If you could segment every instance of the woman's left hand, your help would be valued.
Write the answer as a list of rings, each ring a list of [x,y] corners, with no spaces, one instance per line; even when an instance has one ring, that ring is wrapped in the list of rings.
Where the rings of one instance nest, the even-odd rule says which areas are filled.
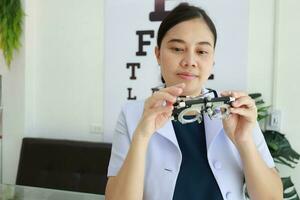
[[[226,91],[221,93],[221,96],[230,96],[235,98],[235,100],[232,104],[232,106],[230,109],[230,115],[225,119],[223,119],[223,126],[225,131],[229,137],[235,145],[241,145],[247,142],[252,140],[252,135],[253,129],[256,123],[257,117],[257,109],[254,100],[249,96],[245,93],[239,92]]]

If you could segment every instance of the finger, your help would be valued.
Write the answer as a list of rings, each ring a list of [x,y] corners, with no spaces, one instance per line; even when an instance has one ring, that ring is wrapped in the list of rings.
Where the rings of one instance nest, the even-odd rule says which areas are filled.
[[[149,107],[151,108],[161,106],[167,105],[171,105],[176,101],[176,97],[166,92],[159,91],[154,94],[146,101],[145,106],[146,107],[148,108]]]
[[[220,93],[222,97],[223,96],[230,96],[236,98],[238,98],[244,96],[248,96],[248,94],[244,92],[238,91],[224,91]]]
[[[167,101],[173,103],[176,101],[176,96],[173,95],[167,92],[161,91],[158,92],[151,97],[151,101],[155,101],[154,102],[162,100],[160,101]]]
[[[255,119],[256,121],[257,114],[250,110],[246,108],[230,108],[230,113],[233,114],[237,114],[241,116],[246,117],[246,118],[252,120],[250,119]]]
[[[158,107],[151,109],[151,114],[149,115],[156,116],[160,114],[165,114],[169,116],[171,116],[173,110],[173,106],[172,105],[168,105],[170,106]]]
[[[183,83],[179,83],[181,84],[177,84],[166,88],[161,89],[160,91],[169,93],[175,96],[179,96],[183,91],[184,87],[185,89],[185,84]]]
[[[148,99],[145,104],[146,107],[156,107],[162,105],[166,103],[166,105],[171,105],[176,102],[176,97],[178,97],[183,91],[183,87],[184,89],[185,85],[184,83],[180,83],[166,88],[164,88],[152,94],[153,95],[149,98]]]
[[[245,96],[238,98],[232,103],[233,107],[237,107],[246,106],[248,108],[252,108],[256,107],[255,101],[251,98],[248,96]]]
[[[170,102],[168,100],[166,105],[168,106],[173,105],[173,102]]]

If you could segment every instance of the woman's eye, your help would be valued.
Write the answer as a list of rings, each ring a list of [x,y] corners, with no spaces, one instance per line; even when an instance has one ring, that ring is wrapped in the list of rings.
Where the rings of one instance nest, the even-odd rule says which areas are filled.
[[[196,52],[200,55],[204,55],[209,53],[206,51],[198,51]]]
[[[182,48],[174,47],[172,48],[171,49],[176,52],[180,52],[184,50]]]

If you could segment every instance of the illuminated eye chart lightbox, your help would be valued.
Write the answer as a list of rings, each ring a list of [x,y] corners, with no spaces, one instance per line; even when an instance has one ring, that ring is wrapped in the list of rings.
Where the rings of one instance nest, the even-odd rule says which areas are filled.
[[[249,6],[247,0],[228,0],[224,1],[216,0],[192,0],[188,1],[172,0],[126,0],[121,1],[111,0],[105,0],[105,32],[104,39],[105,43],[104,54],[104,111],[103,115],[104,121],[104,141],[111,142],[116,122],[122,106],[128,101],[133,101],[147,99],[152,93],[152,89],[162,84],[160,77],[160,69],[155,57],[154,49],[156,45],[156,38],[159,25],[165,16],[176,6],[182,2],[187,2],[192,5],[199,6],[205,10],[212,19],[217,29],[218,37],[215,53],[215,63],[212,74],[205,86],[211,88],[221,91],[224,90],[246,90],[247,82],[247,64],[248,22]]]

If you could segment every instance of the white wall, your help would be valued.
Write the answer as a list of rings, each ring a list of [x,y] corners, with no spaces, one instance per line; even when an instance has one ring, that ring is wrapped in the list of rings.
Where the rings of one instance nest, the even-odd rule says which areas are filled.
[[[3,182],[14,184],[15,180],[22,137],[44,137],[96,141],[101,141],[101,135],[90,133],[90,124],[102,125],[102,91],[103,85],[102,81],[103,39],[103,0],[93,0],[84,1],[78,0],[47,0],[39,1],[24,1],[26,15],[25,20],[24,34],[22,40],[23,45],[16,57],[9,72],[2,62],[0,66],[3,77],[4,130],[3,151]]]
[[[2,139],[0,139],[0,183],[2,183]]]
[[[3,88],[2,92],[3,96],[3,136],[2,145],[3,175],[2,180],[5,182],[14,182],[16,174],[17,169],[17,165],[19,157],[19,153],[21,142],[21,138],[23,137],[24,131],[25,93],[25,79],[24,72],[25,54],[24,48],[21,48],[19,52],[15,57],[11,65],[11,70],[8,72],[4,63],[1,63],[1,67],[3,71]],[[24,38],[21,40],[24,41]]]
[[[62,138],[69,138],[83,140],[101,140],[100,135],[90,134],[89,129],[91,124],[102,124],[102,68],[103,52],[102,48],[103,40],[103,1],[95,0],[89,0],[84,2],[81,0],[44,0],[35,2],[36,10],[36,35],[34,39],[36,44],[35,53],[35,84],[33,82],[35,94],[35,103],[34,107],[35,111],[33,131],[27,133],[27,136],[36,136]]]
[[[299,66],[300,60],[299,54],[300,38],[300,29],[298,21],[300,17],[299,11],[300,5],[300,1],[294,0],[275,1],[271,0],[261,1],[250,1],[250,27],[249,50],[248,81],[248,92],[261,92],[267,104],[272,104],[274,108],[280,110],[282,114],[281,119],[281,127],[280,131],[285,134],[292,146],[296,151],[300,152],[300,137],[298,130],[300,108],[297,104],[297,100],[300,96],[299,86],[300,82],[298,76],[300,72]],[[278,166],[282,176],[291,176],[300,195],[300,166],[298,165],[296,169],[291,169],[284,166]]]
[[[256,0],[250,0],[249,3],[250,10],[249,23],[249,41],[248,45],[249,49],[248,58],[248,92],[262,92],[265,102],[271,102],[272,96],[272,79],[273,57],[273,52],[274,10],[274,0],[266,0],[262,1]]]
[[[274,87],[275,87],[274,106],[282,112],[282,124],[281,129],[283,133],[285,133],[292,146],[300,153],[299,115],[300,109],[298,105],[298,100],[300,97],[300,88],[299,90],[300,80],[299,76],[300,72],[300,58],[299,54],[300,40],[300,30],[299,21],[300,15],[299,11],[300,7],[300,1],[296,0],[286,0],[282,1],[278,1],[279,5],[278,29],[277,27],[278,35],[278,39],[275,63],[277,68],[275,76],[276,80]],[[291,175],[296,185],[296,187],[300,196],[300,166],[299,164],[295,170],[293,170],[284,168],[283,174],[287,175]]]
[[[3,144],[4,156],[4,182],[14,182],[18,163],[21,138],[25,136],[61,138],[84,140],[100,141],[102,136],[89,133],[91,124],[102,124],[102,106],[103,42],[103,0],[82,1],[78,0],[39,0],[26,1],[25,7],[27,15],[25,19],[25,34],[23,38],[24,45],[14,61],[10,73],[6,70],[0,60],[0,69],[4,76],[4,135],[5,139]],[[297,47],[299,47],[299,27],[293,25],[300,16],[296,12],[300,2],[296,0],[279,1],[279,22],[276,27],[278,40],[274,43],[275,4],[273,0],[250,0],[250,7],[248,77],[248,92],[262,92],[265,100],[269,103],[274,101],[276,108],[282,110],[282,130],[287,136],[296,150],[300,151],[300,144],[296,124],[298,118],[299,108],[294,106],[290,101],[292,96],[296,100],[300,95],[296,89],[297,77],[299,59]],[[282,168],[284,174],[292,175],[300,193],[300,166],[292,171]],[[274,76],[277,81],[276,90],[272,93]],[[278,68],[277,75],[273,76],[274,65]],[[273,51],[274,45],[278,47],[277,51]]]

